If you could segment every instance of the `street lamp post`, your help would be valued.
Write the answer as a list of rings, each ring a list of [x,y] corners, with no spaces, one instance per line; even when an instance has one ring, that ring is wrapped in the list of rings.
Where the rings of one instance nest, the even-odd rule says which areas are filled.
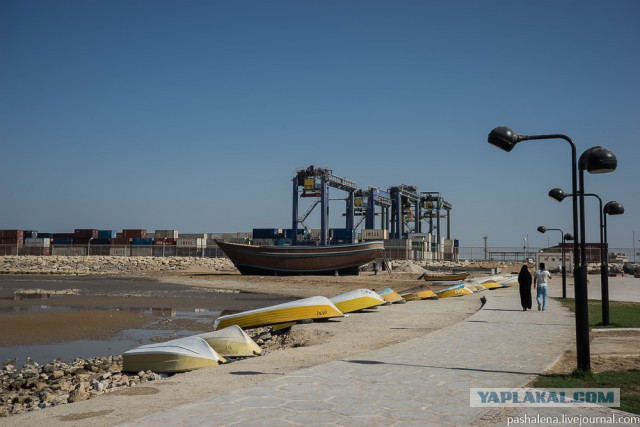
[[[562,265],[561,263],[562,285],[562,298],[565,299],[566,297],[566,278],[565,255],[565,233],[561,229],[557,228],[547,228],[543,226],[538,226],[537,231],[544,234],[547,231],[560,231],[561,235],[561,243],[562,241],[561,251]]]
[[[602,211],[604,218],[603,232],[604,236],[605,259],[603,261],[602,266],[603,278],[606,278],[606,285],[603,284],[602,290],[603,308],[603,325],[607,326],[609,325],[608,282],[608,251],[607,228],[607,224],[606,219],[607,215],[619,215],[624,213],[624,207],[619,203],[615,201],[611,201],[606,203]],[[606,305],[603,303],[606,299]]]
[[[90,252],[91,242],[94,238],[92,237],[90,238],[89,238],[87,246],[87,256],[90,256]]]
[[[606,297],[608,294],[608,273],[605,269],[606,250],[604,246],[603,229],[603,210],[602,199],[597,194],[591,193],[585,193],[584,196],[589,196],[597,198],[599,205],[599,217],[600,239],[600,249],[601,271],[601,285],[602,305],[603,325],[608,325],[608,298]],[[549,196],[561,202],[566,197],[571,196],[559,188],[555,188],[549,191]],[[586,250],[585,252],[585,258],[586,256]]]
[[[528,140],[555,139],[563,139],[571,145],[571,169],[573,197],[573,217],[574,255],[574,280],[576,323],[576,348],[578,369],[585,371],[590,371],[590,356],[588,315],[586,266],[581,267],[578,256],[578,229],[579,225],[578,218],[577,164],[576,144],[567,136],[560,134],[536,135],[517,135],[510,127],[502,126],[493,129],[488,136],[488,142],[508,152],[512,150],[517,143]]]

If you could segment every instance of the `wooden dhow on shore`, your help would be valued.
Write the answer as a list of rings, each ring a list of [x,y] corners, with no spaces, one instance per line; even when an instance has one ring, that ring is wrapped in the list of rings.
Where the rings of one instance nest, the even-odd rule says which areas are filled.
[[[205,340],[199,337],[192,336],[154,344],[143,345],[123,353],[123,372],[137,372],[149,370],[160,373],[178,373],[217,365],[226,361],[225,359],[213,350]]]
[[[228,243],[216,240],[217,244],[240,272],[247,275],[257,274],[261,275],[348,274],[358,274],[360,267],[384,255],[384,243],[380,241],[375,241],[352,244],[315,246],[297,246],[293,245],[271,246],[259,246],[242,244]]]
[[[326,319],[340,317],[344,317],[344,315],[329,299],[323,296],[315,296],[280,304],[261,308],[218,317],[214,323],[214,330],[222,329],[232,325],[236,325],[244,329],[252,328],[290,322],[296,322],[308,319]]]

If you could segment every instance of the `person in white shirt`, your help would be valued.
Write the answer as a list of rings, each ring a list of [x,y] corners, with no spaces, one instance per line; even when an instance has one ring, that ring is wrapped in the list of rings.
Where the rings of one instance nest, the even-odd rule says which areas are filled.
[[[546,309],[547,294],[548,284],[548,280],[551,279],[551,274],[546,269],[545,263],[539,263],[539,269],[535,272],[534,279],[534,290],[537,286],[537,295],[538,311]]]

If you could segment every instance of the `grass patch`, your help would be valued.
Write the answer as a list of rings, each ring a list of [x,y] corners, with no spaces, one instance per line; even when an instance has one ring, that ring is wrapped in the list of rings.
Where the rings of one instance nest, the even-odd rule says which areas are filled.
[[[627,302],[609,301],[609,316],[610,324],[606,327],[636,328],[640,328],[640,303]],[[589,318],[589,326],[602,326],[602,302],[599,300],[589,300],[588,304]],[[575,299],[558,299],[564,306],[569,308],[573,312],[575,312]]]
[[[577,372],[567,375],[558,374],[538,376],[531,385],[537,388],[620,388],[621,405],[619,409],[623,411],[640,414],[640,370],[632,369],[633,370],[610,371],[598,373],[587,373]]]

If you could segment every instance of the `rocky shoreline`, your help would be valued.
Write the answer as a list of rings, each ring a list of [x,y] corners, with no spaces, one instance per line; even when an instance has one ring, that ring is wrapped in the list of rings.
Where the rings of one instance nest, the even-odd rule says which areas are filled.
[[[172,376],[168,374],[145,371],[134,373],[122,372],[123,360],[122,355],[83,359],[77,358],[70,362],[55,360],[43,365],[33,362],[25,364],[21,369],[16,368],[15,360],[5,361],[0,373],[0,418],[90,399],[99,395],[133,387],[150,382],[163,380]],[[256,328],[249,334],[263,350],[263,354],[277,350],[294,347],[305,346],[309,338],[305,335],[305,331],[291,331],[276,335],[269,332],[269,328]],[[243,358],[226,358],[229,363]]]

